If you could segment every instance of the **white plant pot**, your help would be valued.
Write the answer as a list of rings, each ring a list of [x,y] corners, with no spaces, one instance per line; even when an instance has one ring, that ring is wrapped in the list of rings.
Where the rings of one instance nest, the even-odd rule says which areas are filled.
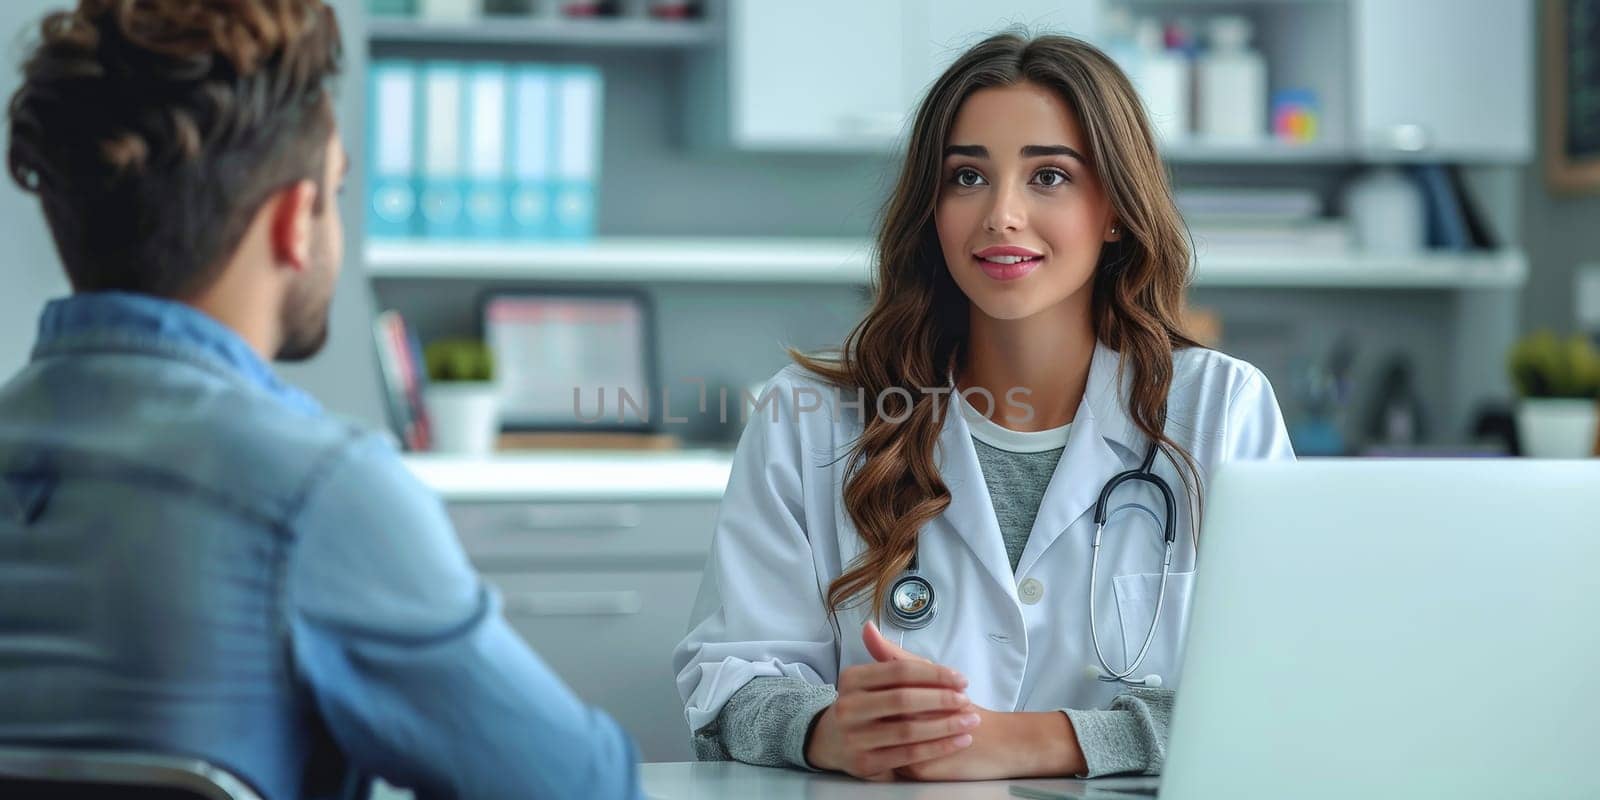
[[[1525,398],[1519,402],[1516,413],[1518,433],[1524,455],[1535,458],[1556,459],[1584,458],[1593,455],[1596,438],[1597,404],[1595,400],[1581,399]]]
[[[444,453],[476,455],[487,455],[493,452],[499,428],[499,392],[497,384],[490,382],[441,382],[428,385],[425,398],[432,428],[433,450]]]

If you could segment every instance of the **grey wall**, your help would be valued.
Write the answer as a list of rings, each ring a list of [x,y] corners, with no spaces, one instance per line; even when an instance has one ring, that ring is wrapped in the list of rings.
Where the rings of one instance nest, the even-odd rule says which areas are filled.
[[[0,239],[5,242],[4,262],[0,264],[0,376],[8,376],[24,364],[35,337],[35,325],[40,308],[47,298],[67,293],[68,287],[36,199],[20,190],[8,176],[0,177]],[[36,21],[49,9],[61,5],[47,0],[10,0],[0,4],[0,41],[3,45],[3,64],[0,68],[0,93],[8,100],[20,82],[20,63],[25,42],[34,35]]]
[[[1530,265],[1530,277],[1523,298],[1523,325],[1526,329],[1549,328],[1562,332],[1572,330],[1575,323],[1573,293],[1575,267],[1580,263],[1600,261],[1600,187],[1587,193],[1554,194],[1545,182],[1544,169],[1550,154],[1544,144],[1544,118],[1549,97],[1542,76],[1536,102],[1538,110],[1538,161],[1522,173],[1522,208],[1525,245]],[[1540,4],[1540,16],[1549,12],[1550,4]]]

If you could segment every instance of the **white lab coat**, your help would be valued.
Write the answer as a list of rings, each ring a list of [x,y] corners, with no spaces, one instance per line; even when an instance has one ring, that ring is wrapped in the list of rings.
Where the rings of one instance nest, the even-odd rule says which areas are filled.
[[[1102,708],[1125,688],[1087,676],[1085,668],[1098,663],[1091,645],[1088,606],[1093,506],[1108,478],[1139,465],[1149,443],[1125,411],[1126,391],[1117,391],[1119,355],[1100,345],[1093,355],[1086,391],[1015,573],[1010,564],[965,419],[960,413],[945,413],[936,458],[953,500],[919,535],[919,567],[938,592],[938,613],[930,626],[914,632],[885,627],[906,649],[958,670],[969,679],[968,696],[981,707],[1005,711]],[[789,366],[769,383],[778,411],[756,409],[739,443],[689,632],[673,654],[677,683],[691,731],[713,722],[730,696],[755,676],[791,676],[817,684],[835,684],[842,668],[872,660],[861,644],[859,626],[872,615],[864,603],[840,611],[836,626],[825,609],[826,587],[864,549],[841,501],[851,442],[861,433],[861,411],[839,406],[837,391],[797,366]],[[1176,354],[1166,431],[1195,458],[1204,475],[1227,460],[1294,458],[1276,400],[1268,381],[1253,366],[1214,351],[1188,350]],[[1102,539],[1096,623],[1107,659],[1119,669],[1139,650],[1155,608],[1163,545],[1154,519],[1136,511],[1113,516]],[[1176,688],[1195,568],[1190,508],[1178,470],[1162,455],[1155,465],[1178,499],[1177,542],[1158,634],[1135,677],[1159,674],[1165,687]],[[1111,508],[1135,503],[1160,512],[1164,504],[1143,484],[1127,484],[1114,495]]]

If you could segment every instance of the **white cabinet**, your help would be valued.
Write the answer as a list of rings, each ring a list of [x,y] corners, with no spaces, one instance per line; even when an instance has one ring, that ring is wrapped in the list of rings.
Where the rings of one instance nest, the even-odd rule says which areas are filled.
[[[1528,160],[1533,153],[1534,83],[1534,10],[1530,0],[1352,0],[1352,12],[1356,146],[1370,158],[1407,157],[1408,152],[1432,160]]]
[[[1418,160],[1515,163],[1529,161],[1533,155],[1535,14],[1533,0],[1228,0],[1204,5],[1205,13],[1238,13],[1253,20],[1269,64],[1271,88],[1310,88],[1322,102],[1323,148],[1246,147],[1212,152],[1183,143],[1166,154],[1175,160]],[[971,0],[815,0],[803,3],[762,0],[725,0],[726,40],[696,57],[699,68],[688,78],[690,138],[713,146],[751,151],[881,151],[896,144],[927,87],[959,54],[991,32],[1020,26],[1032,33],[1063,32],[1098,41],[1107,7],[1124,4],[1141,17],[1201,19],[1187,0],[1005,0],[978,3]]]
[[[1028,35],[1067,34],[1090,39],[1096,30],[1100,0],[1005,0],[1001,2],[973,2],[969,0],[925,0],[907,5],[905,21],[907,63],[913,80],[911,102],[920,101],[922,94],[935,78],[966,50],[991,34],[1011,29],[1019,29]]]
[[[688,121],[691,140],[745,151],[875,151],[890,148],[903,132],[928,85],[959,53],[989,32],[1020,24],[1035,32],[1064,31],[1086,34],[1091,31],[1098,0],[1012,0],[982,4],[968,0],[810,0],[802,3],[767,0],[728,0],[724,8],[726,40],[716,53],[702,55],[691,73]]]
[[[734,146],[746,149],[867,149],[893,139],[906,112],[901,0],[809,0],[805,2],[746,2],[736,0],[728,4],[725,77],[728,135]]]
[[[671,653],[683,636],[702,569],[682,570],[568,571],[503,573],[485,572],[484,577],[503,594],[506,619],[534,650],[582,699],[605,710],[633,737],[643,761],[694,761],[689,732],[671,666]]]
[[[718,503],[713,499],[676,501],[623,499],[597,501],[451,503],[449,511],[468,554],[488,582],[501,592],[508,621],[550,667],[584,700],[605,710],[636,740],[643,761],[685,761],[694,758],[671,666],[671,652],[685,632],[711,540]]]

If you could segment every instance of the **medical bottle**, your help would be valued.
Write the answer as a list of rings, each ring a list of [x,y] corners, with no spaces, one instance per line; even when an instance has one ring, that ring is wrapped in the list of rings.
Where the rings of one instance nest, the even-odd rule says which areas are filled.
[[[1130,71],[1130,78],[1140,93],[1159,141],[1164,144],[1182,141],[1189,136],[1191,115],[1190,62],[1182,53],[1166,49],[1162,23],[1153,17],[1139,20],[1135,29],[1135,58]]]
[[[1265,62],[1261,55],[1249,47],[1252,23],[1244,17],[1226,15],[1213,18],[1209,24],[1209,49],[1198,59],[1196,88],[1198,107],[1198,130],[1201,136],[1210,139],[1236,141],[1256,141],[1267,136],[1267,82]]]

